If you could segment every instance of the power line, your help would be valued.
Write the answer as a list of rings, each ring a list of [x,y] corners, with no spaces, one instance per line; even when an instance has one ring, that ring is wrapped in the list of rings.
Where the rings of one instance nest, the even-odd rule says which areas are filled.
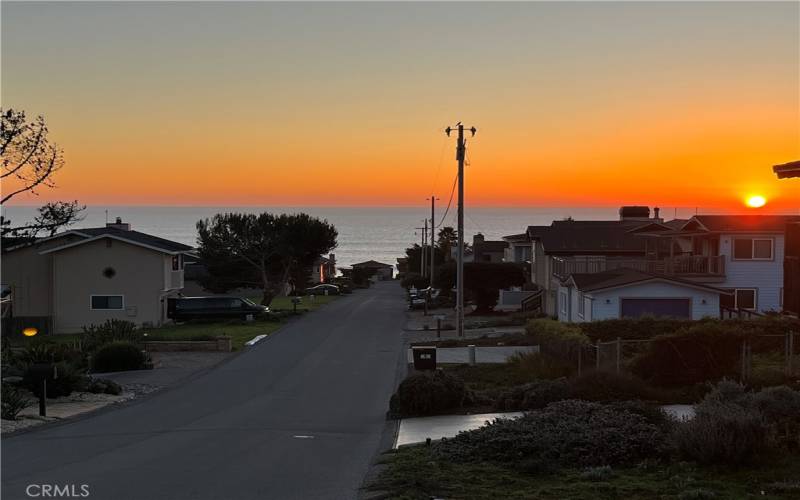
[[[437,229],[442,226],[447,216],[453,200],[456,184],[457,184],[458,176],[457,174],[454,179],[454,180],[449,199],[448,204],[444,213],[439,223],[436,227]]]

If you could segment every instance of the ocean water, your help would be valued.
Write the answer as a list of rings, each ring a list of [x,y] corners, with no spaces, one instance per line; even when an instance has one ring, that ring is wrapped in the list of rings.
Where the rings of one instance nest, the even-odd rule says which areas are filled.
[[[197,221],[221,212],[257,212],[288,213],[305,212],[328,221],[336,227],[339,234],[337,247],[334,251],[339,266],[347,266],[369,259],[396,265],[396,258],[404,256],[404,249],[416,242],[420,242],[423,219],[430,216],[430,209],[425,207],[168,207],[146,206],[88,206],[84,218],[72,228],[104,226],[106,220],[113,221],[117,216],[131,224],[133,229],[190,245],[195,246],[197,235],[195,227]],[[470,242],[473,235],[479,232],[492,241],[506,235],[521,233],[530,225],[547,225],[554,220],[559,220],[570,216],[577,220],[614,220],[618,218],[618,207],[495,208],[479,207],[465,210],[465,236]],[[3,215],[17,224],[32,218],[36,207],[20,206],[3,207]],[[435,218],[438,225],[456,227],[456,212],[453,206],[446,215],[442,206]],[[666,208],[660,213],[667,219],[676,216],[686,218],[694,214],[696,209],[680,209]],[[713,213],[704,209],[703,213]]]

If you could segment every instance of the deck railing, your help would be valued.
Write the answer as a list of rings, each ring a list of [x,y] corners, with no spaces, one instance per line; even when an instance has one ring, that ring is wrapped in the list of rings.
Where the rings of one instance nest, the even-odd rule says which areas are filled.
[[[685,255],[662,259],[598,257],[578,257],[564,258],[554,257],[553,262],[553,274],[560,278],[565,278],[574,273],[595,273],[614,269],[627,268],[649,273],[680,276],[714,276],[723,277],[725,273],[725,256],[718,256]]]

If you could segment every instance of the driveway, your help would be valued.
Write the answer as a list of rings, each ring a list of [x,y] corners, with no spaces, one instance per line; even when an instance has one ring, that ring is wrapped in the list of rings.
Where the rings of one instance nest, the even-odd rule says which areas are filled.
[[[80,420],[4,439],[2,449],[3,499],[25,498],[28,485],[74,486],[76,496],[86,484],[91,498],[120,500],[285,499],[352,499],[381,444],[388,401],[404,356],[401,331],[405,320],[403,294],[397,283],[382,283],[370,290],[356,292],[294,322],[246,352],[200,376],[137,403]],[[41,492],[41,486],[33,486],[32,493]]]

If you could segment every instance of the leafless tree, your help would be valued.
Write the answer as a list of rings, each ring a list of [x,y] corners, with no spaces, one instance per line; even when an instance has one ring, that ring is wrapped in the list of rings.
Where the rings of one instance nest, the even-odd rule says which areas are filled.
[[[65,165],[62,149],[48,139],[48,128],[43,116],[38,116],[29,122],[24,111],[0,110],[0,178],[5,186],[11,185],[9,190],[3,192],[0,204],[4,205],[15,196],[24,193],[38,194],[37,190],[43,187],[50,188],[55,187],[53,174]],[[12,227],[10,221],[0,217],[0,233],[4,237],[15,237],[19,238],[34,237],[41,232],[52,234],[62,227],[77,221],[83,208],[76,202],[59,202],[46,203],[39,209],[39,213],[32,221],[21,226]]]

